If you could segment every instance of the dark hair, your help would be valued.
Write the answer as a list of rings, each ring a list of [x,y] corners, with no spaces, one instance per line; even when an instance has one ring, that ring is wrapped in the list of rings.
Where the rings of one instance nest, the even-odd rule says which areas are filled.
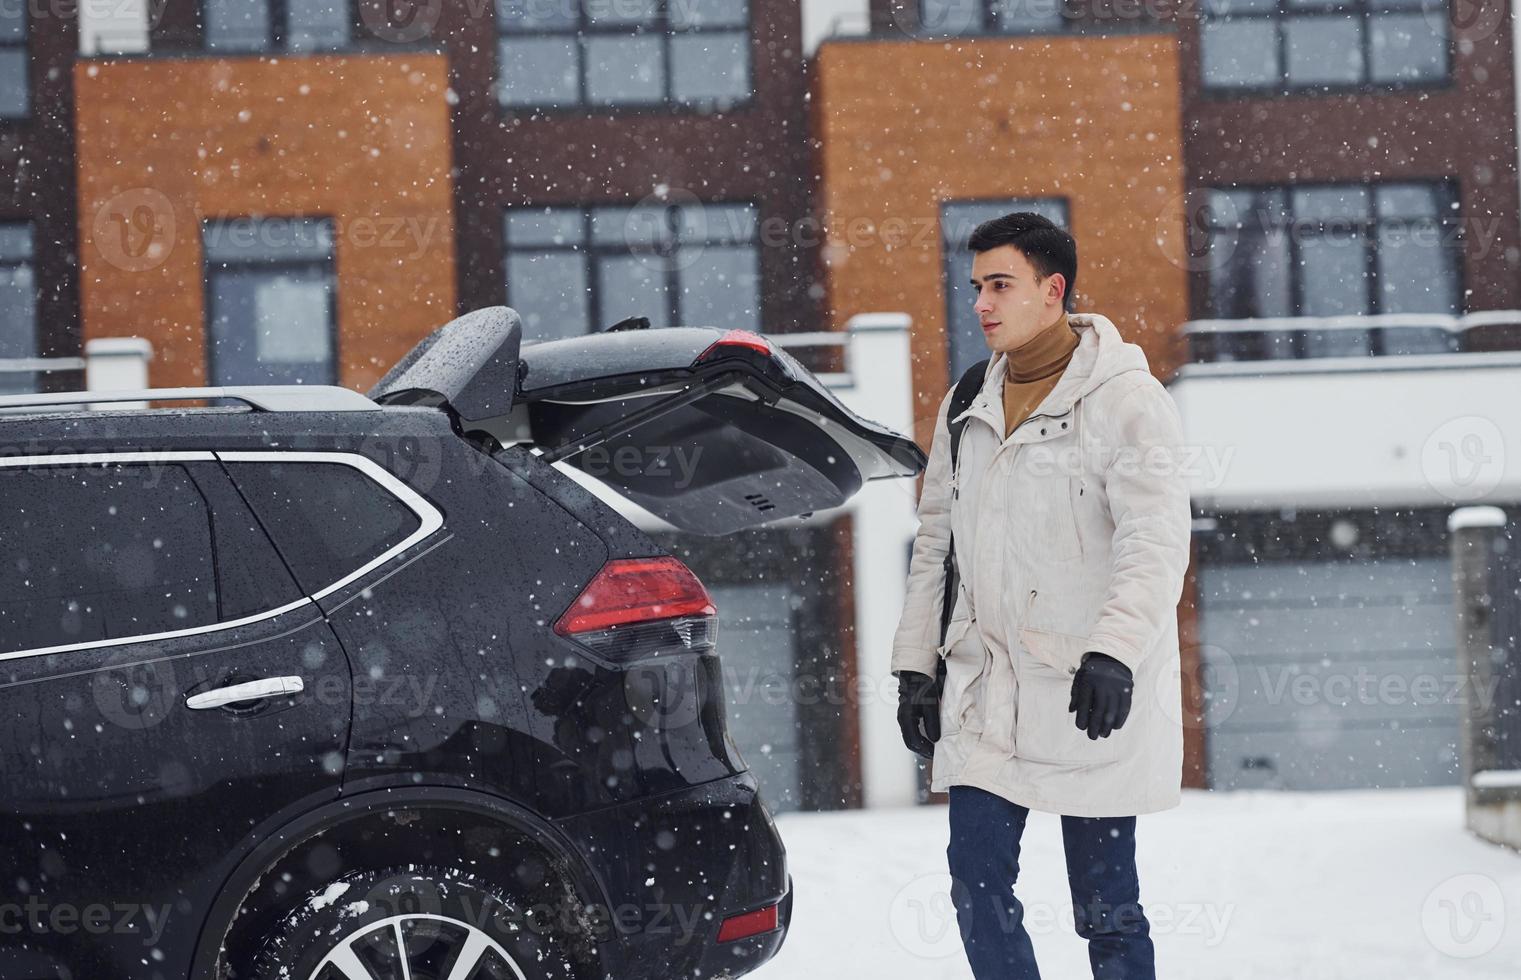
[[[1045,217],[1033,212],[1014,212],[979,224],[969,237],[968,248],[974,252],[985,252],[1004,245],[1011,245],[1018,249],[1043,277],[1061,272],[1066,280],[1062,301],[1063,309],[1069,311],[1077,274],[1076,242],[1071,235]]]

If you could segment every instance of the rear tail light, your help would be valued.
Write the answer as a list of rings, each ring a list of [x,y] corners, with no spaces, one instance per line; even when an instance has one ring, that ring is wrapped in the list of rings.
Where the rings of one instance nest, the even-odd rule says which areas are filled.
[[[607,562],[553,626],[555,633],[571,638],[604,658],[621,662],[665,654],[696,652],[712,649],[716,638],[717,612],[705,588],[690,569],[673,557],[642,559],[624,559]]]
[[[778,927],[778,905],[771,905],[757,910],[729,917],[723,920],[717,937],[719,942],[729,942],[774,930]]]

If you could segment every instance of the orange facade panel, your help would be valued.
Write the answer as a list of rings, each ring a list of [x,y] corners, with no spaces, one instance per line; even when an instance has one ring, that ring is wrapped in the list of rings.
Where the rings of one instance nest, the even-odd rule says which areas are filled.
[[[205,220],[265,216],[326,218],[331,224],[336,275],[337,367],[339,383],[364,390],[429,331],[455,314],[455,246],[447,63],[440,55],[213,59],[177,58],[79,62],[75,67],[82,319],[84,336],[146,336],[155,346],[151,378],[156,386],[205,384],[206,356],[202,224]]]
[[[980,38],[942,43],[897,40],[825,43],[817,54],[813,108],[818,136],[829,318],[837,329],[851,316],[866,311],[905,311],[913,317],[917,441],[928,446],[936,407],[950,385],[939,207],[946,201],[1064,197],[1080,256],[1075,308],[1110,316],[1127,338],[1145,346],[1155,372],[1164,379],[1178,362],[1176,332],[1188,316],[1179,73],[1176,38],[1168,33],[1113,37]]]

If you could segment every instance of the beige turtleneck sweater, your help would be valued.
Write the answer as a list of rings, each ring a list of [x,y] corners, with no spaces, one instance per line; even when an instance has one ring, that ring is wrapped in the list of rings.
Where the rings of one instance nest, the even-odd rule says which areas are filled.
[[[1078,335],[1069,325],[1067,315],[1064,311],[1059,318],[1025,343],[1007,352],[1006,373],[1003,388],[1003,396],[1006,439],[1016,426],[1025,420],[1055,386],[1066,367],[1078,343]]]

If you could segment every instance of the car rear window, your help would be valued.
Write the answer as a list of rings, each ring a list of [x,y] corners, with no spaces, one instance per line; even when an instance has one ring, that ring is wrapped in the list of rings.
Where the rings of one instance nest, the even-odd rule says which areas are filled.
[[[253,508],[304,591],[310,596],[338,583],[403,542],[422,523],[413,510],[358,469],[340,462],[292,462],[228,462],[226,468]]]

